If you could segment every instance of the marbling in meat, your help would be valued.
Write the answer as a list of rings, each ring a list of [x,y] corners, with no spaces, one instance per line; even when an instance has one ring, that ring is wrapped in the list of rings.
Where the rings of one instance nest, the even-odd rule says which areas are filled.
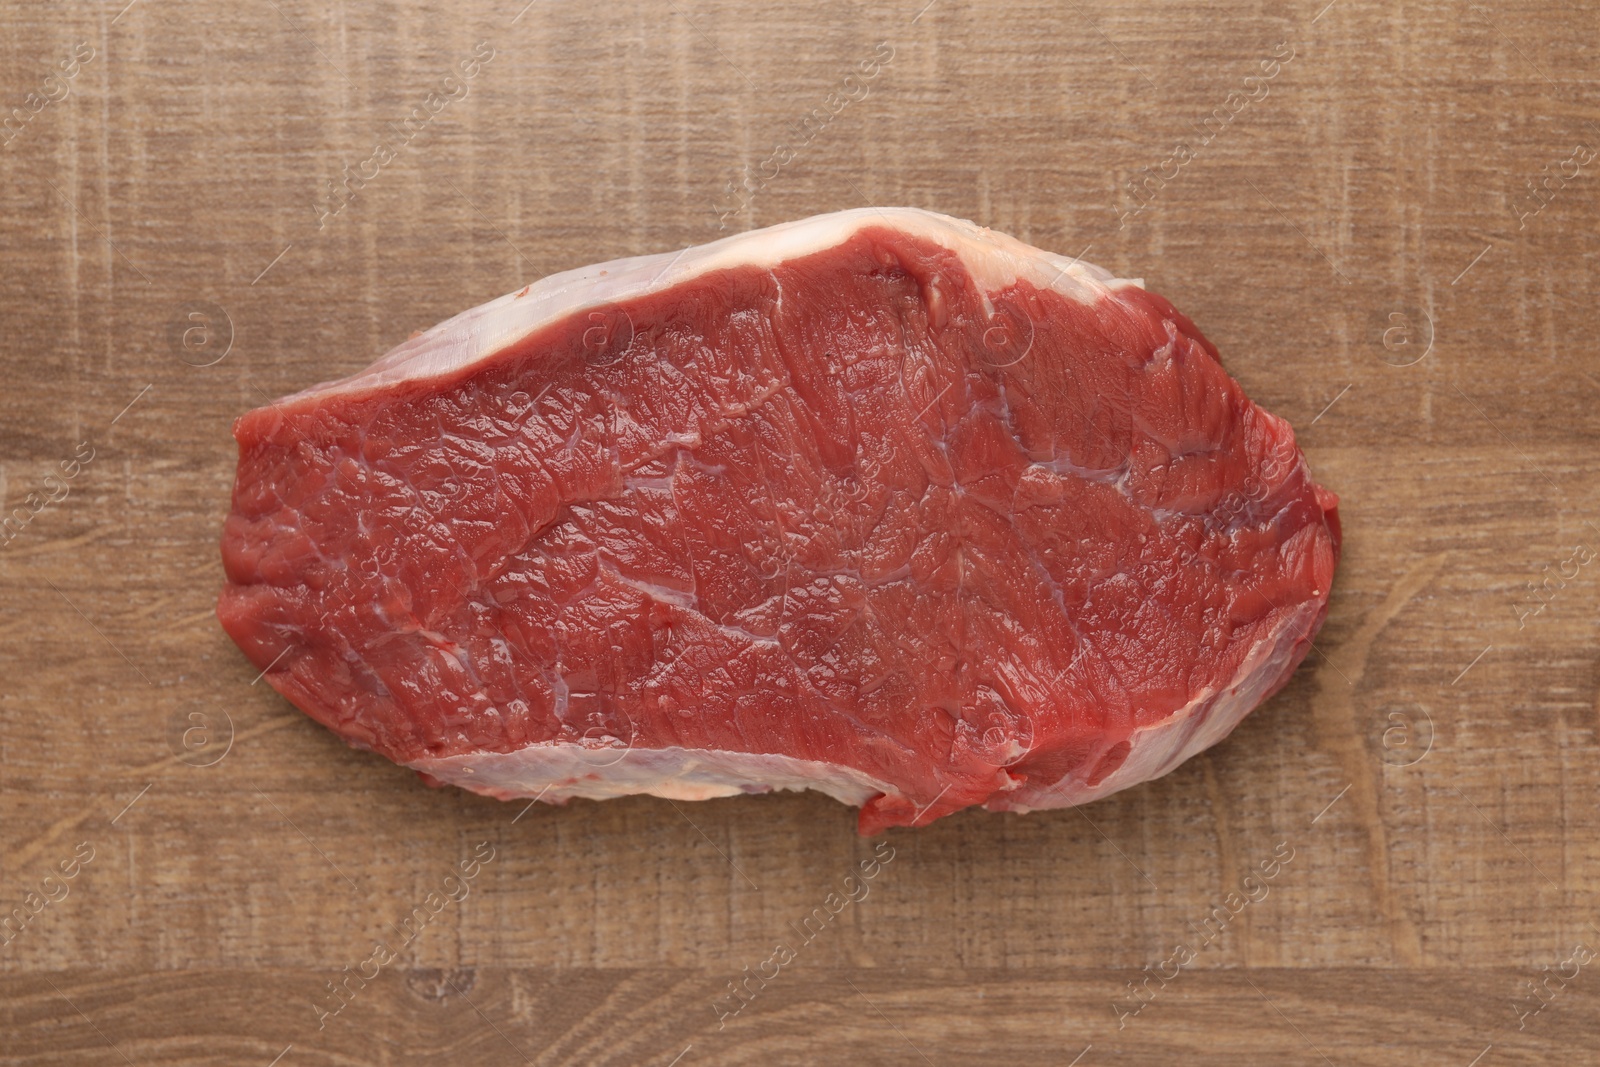
[[[616,261],[554,276],[414,336],[365,371],[243,415],[235,427],[241,459],[223,544],[227,581],[217,611],[224,627],[277,690],[345,739],[445,782],[497,797],[597,798],[637,792],[688,800],[779,788],[815,788],[860,808],[861,831],[924,823],[972,805],[1015,811],[1076,805],[1159,775],[1220,739],[1290,676],[1323,621],[1340,544],[1334,496],[1312,482],[1288,424],[1251,403],[1189,320],[1136,283],[958,220],[909,208],[827,214],[671,254]]]

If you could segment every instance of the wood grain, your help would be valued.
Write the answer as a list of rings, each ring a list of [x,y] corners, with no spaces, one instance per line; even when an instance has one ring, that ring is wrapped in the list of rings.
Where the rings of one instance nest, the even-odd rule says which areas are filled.
[[[780,5],[682,0],[619,3],[198,1],[69,6],[0,1],[0,105],[23,110],[2,136],[0,498],[30,517],[0,552],[0,909],[55,896],[0,948],[0,1063],[11,1064],[603,1064],[1060,1062],[1429,1064],[1592,1063],[1600,1010],[1594,966],[1555,980],[1577,944],[1600,945],[1598,565],[1529,591],[1600,540],[1595,168],[1530,201],[1526,187],[1599,142],[1595,4],[1141,4],[1099,0]],[[648,798],[532,810],[423,786],[409,773],[346,748],[267,689],[214,623],[218,535],[233,477],[232,418],[278,395],[358,369],[415,330],[558,269],[714,239],[732,181],[797,139],[796,157],[726,221],[737,229],[863,204],[929,206],[1144,279],[1199,322],[1254,398],[1294,422],[1319,479],[1341,494],[1347,544],[1325,633],[1293,682],[1220,746],[1160,780],[1080,810],[1007,817],[973,812],[887,838],[896,855],[872,884],[720,1029],[718,1004],[870,850],[847,809],[812,795],[676,804]],[[494,55],[337,214],[318,223],[318,203],[480,45]],[[481,845],[495,857],[319,1029],[328,984],[355,970]],[[1129,1021],[1129,986],[1171,956],[1277,847],[1294,859]],[[814,136],[795,130],[882,41],[894,57]],[[1191,156],[1138,212],[1125,182],[1166,167],[1180,142]],[[45,77],[87,46],[93,53],[66,82]]]

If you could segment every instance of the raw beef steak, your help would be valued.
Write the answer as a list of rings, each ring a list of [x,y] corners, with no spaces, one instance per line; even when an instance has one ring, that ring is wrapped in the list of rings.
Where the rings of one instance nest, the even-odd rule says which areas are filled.
[[[822,215],[671,254],[621,260],[553,276],[414,336],[365,371],[245,414],[234,428],[242,455],[223,543],[222,625],[277,690],[342,737],[438,780],[497,797],[598,798],[641,792],[680,800],[809,787],[860,807],[861,832],[925,823],[971,805],[1015,811],[1076,805],[1157,776],[1226,736],[1245,714],[1286,682],[1322,623],[1340,545],[1334,495],[1312,483],[1289,425],[1252,404],[1190,321],[1138,284],[952,218],[906,208]]]

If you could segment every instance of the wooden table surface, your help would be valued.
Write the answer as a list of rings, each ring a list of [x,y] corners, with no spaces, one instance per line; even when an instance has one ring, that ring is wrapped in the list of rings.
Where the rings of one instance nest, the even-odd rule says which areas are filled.
[[[0,388],[0,493],[15,522],[0,562],[0,912],[22,911],[0,947],[0,1063],[33,1065],[802,1064],[1500,1064],[1600,1062],[1597,758],[1600,361],[1596,354],[1597,12],[1594,3],[1127,3],[1105,0],[763,5],[729,0],[373,2],[111,0],[69,5],[3,0],[0,45],[3,384]],[[812,793],[675,804],[652,797],[529,809],[423,785],[411,773],[347,748],[267,688],[214,622],[219,532],[234,474],[233,417],[274,397],[359,368],[416,330],[557,269],[713,240],[720,232],[866,204],[921,206],[972,219],[1148,282],[1201,324],[1254,398],[1294,422],[1317,476],[1343,497],[1346,548],[1319,651],[1228,741],[1159,780],[1082,809],[1004,817],[975,811],[886,837],[893,860],[737,1014],[719,1020],[718,1001],[872,852],[848,809]],[[421,907],[427,920],[403,946],[395,927]],[[1276,876],[1228,902],[1276,854]]]

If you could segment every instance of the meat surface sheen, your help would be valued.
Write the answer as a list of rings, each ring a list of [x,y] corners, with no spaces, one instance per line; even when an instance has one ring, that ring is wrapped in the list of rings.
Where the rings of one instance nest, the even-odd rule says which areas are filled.
[[[224,536],[220,623],[276,690],[352,744],[479,794],[556,801],[644,792],[679,800],[812,787],[860,807],[860,832],[925,823],[969,806],[1016,811],[1077,805],[1162,774],[1220,739],[1292,674],[1323,620],[1340,545],[1335,496],[1312,482],[1288,424],[1251,403],[1190,320],[1138,284],[958,220],[912,209],[869,209],[816,217],[673,254],[621,260],[555,276],[416,335],[363,373],[300,393],[238,419],[239,471]]]

